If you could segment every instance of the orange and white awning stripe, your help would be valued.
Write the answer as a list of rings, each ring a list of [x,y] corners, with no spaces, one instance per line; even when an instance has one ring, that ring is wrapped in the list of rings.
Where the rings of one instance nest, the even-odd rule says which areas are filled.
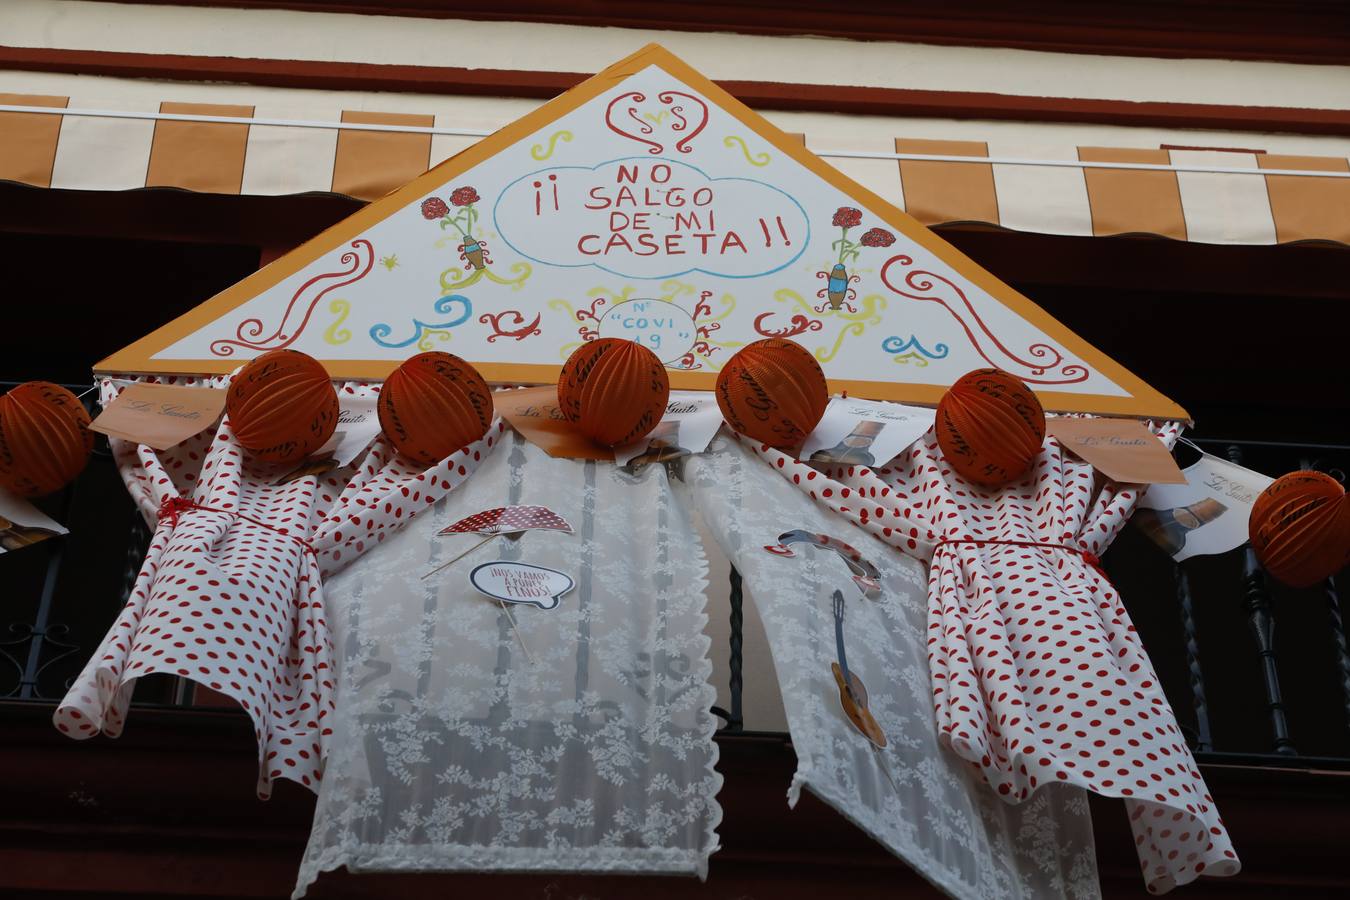
[[[806,144],[834,165],[925,224],[974,222],[1039,233],[1090,236],[1148,234],[1202,243],[1247,244],[1329,241],[1350,244],[1350,159],[1238,151],[1093,147],[1024,142],[894,138],[892,147],[856,148],[806,135]],[[109,190],[166,187],[209,193],[275,195],[326,192],[368,200],[380,197],[475,142],[486,129],[457,126],[445,116],[348,110],[310,120],[270,118],[248,105],[163,102],[155,109],[127,110],[83,107],[64,96],[0,93],[0,180],[62,189]]]

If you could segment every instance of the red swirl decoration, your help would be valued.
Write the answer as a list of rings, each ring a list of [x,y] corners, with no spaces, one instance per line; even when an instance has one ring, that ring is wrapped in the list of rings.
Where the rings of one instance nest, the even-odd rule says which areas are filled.
[[[664,149],[663,145],[617,126],[614,117],[615,107],[626,101],[631,100],[639,104],[646,100],[646,95],[636,91],[631,91],[615,97],[607,106],[605,119],[607,127],[612,131],[626,138],[648,145],[648,152],[652,154],[660,154]],[[623,111],[640,126],[639,130],[641,134],[652,134],[652,128],[638,117],[636,106],[629,106]]]
[[[576,310],[575,317],[579,322],[583,322],[588,319],[597,323],[597,326],[602,317],[597,315],[597,310],[607,304],[607,299],[603,297],[596,297],[587,310]]]
[[[213,354],[223,357],[233,356],[236,346],[257,350],[271,350],[285,348],[298,339],[308,325],[314,310],[323,297],[332,291],[359,281],[371,271],[374,259],[373,247],[368,240],[358,239],[352,242],[351,249],[342,253],[338,261],[345,267],[343,271],[322,273],[311,278],[297,289],[290,300],[279,324],[272,333],[264,336],[265,325],[261,319],[254,318],[246,319],[237,326],[235,339],[220,339],[212,342],[210,349]],[[319,283],[330,281],[306,300],[306,294]],[[300,305],[304,308],[303,315],[298,322],[293,322],[293,316]]]
[[[493,328],[494,333],[487,336],[487,340],[490,344],[500,337],[509,337],[519,341],[531,336],[541,334],[540,322],[542,317],[537,314],[532,321],[525,325],[525,318],[519,311],[507,310],[497,314],[486,313],[479,317],[480,323],[487,324]],[[501,324],[502,320],[509,316],[511,320],[511,324],[518,327],[514,330],[504,329]]]
[[[597,315],[597,310],[608,302],[605,297],[599,297],[594,299],[588,309],[576,310],[574,314],[577,321],[583,323],[576,333],[586,342],[592,341],[599,337],[598,327],[603,315]],[[594,322],[594,326],[585,324],[587,320]]]
[[[903,288],[892,282],[890,272],[893,263],[907,268],[915,263],[908,255],[900,254],[889,258],[881,269],[881,279],[890,290],[906,298],[939,303],[955,318],[980,356],[992,366],[1008,371],[1029,383],[1050,385],[1079,383],[1087,380],[1091,372],[1083,365],[1064,363],[1064,355],[1049,344],[1036,343],[1027,348],[1028,359],[1013,352],[999,339],[984,321],[964,292],[954,282],[934,273],[916,269],[904,273]],[[938,283],[946,286],[959,300],[960,309],[954,308],[947,298],[935,293]],[[991,355],[995,348],[1001,359]]]
[[[647,145],[647,152],[654,155],[665,152],[665,144],[646,137],[655,133],[653,127],[640,116],[637,104],[646,103],[647,97],[643,92],[630,91],[613,98],[606,108],[605,121],[608,128],[621,136]],[[695,95],[675,90],[667,90],[659,93],[656,99],[668,108],[675,121],[669,126],[669,130],[680,136],[673,149],[680,153],[692,153],[690,144],[705,128],[708,122],[708,105]],[[697,105],[697,112],[686,116],[686,107],[677,102],[678,97]],[[625,118],[638,126],[633,131]]]
[[[671,130],[677,132],[685,132],[689,127],[689,120],[683,115],[684,107],[675,104],[675,97],[683,97],[697,104],[700,109],[700,119],[697,126],[677,142],[675,149],[681,153],[689,153],[692,149],[688,144],[703,131],[707,124],[708,118],[708,107],[702,100],[693,95],[679,91],[664,91],[657,95],[660,102],[670,107],[672,114],[679,122],[671,126]]]
[[[783,328],[773,329],[764,327],[764,321],[775,314],[772,312],[766,312],[756,317],[753,323],[754,330],[758,333],[767,337],[788,338],[808,332],[817,332],[823,330],[823,323],[819,320],[810,318],[801,314],[795,314],[791,317],[789,326]]]

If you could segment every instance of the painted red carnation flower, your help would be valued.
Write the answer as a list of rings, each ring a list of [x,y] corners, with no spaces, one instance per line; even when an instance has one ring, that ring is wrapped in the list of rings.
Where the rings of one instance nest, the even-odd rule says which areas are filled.
[[[839,207],[834,215],[833,221],[833,225],[837,227],[849,228],[854,227],[860,224],[862,219],[862,213],[859,209],[848,207]]]
[[[434,220],[442,218],[449,214],[449,209],[446,203],[441,199],[437,197],[430,197],[422,202],[421,207],[422,216],[429,220]]]
[[[895,243],[896,238],[892,233],[887,230],[879,228],[872,228],[863,235],[860,242],[863,246],[870,247],[888,247]]]
[[[465,186],[455,189],[450,196],[450,202],[459,208],[479,201],[480,197],[475,188],[469,186]]]

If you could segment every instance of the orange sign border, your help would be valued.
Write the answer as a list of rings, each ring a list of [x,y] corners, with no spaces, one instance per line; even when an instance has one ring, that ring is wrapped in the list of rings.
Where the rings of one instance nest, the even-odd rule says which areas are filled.
[[[1186,411],[1091,345],[923,225],[828,164],[658,44],[650,44],[374,202],[207,301],[95,365],[95,373],[226,374],[238,366],[240,360],[155,360],[154,354],[197,331],[339,247],[405,206],[588,102],[622,80],[654,64],[695,89],[770,144],[864,206],[907,237],[938,255],[958,272],[1130,394],[1124,397],[1036,390],[1047,410],[1189,420]],[[897,382],[830,379],[830,389],[866,398],[935,405],[945,391],[945,387]],[[486,363],[477,367],[488,381],[513,384],[553,384],[562,365]],[[399,365],[396,360],[323,360],[334,379],[381,380]],[[672,389],[712,390],[717,375],[713,373],[671,371]]]

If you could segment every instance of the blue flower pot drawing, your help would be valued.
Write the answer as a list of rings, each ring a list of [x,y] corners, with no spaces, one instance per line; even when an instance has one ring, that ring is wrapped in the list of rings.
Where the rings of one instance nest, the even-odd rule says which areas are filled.
[[[828,279],[827,294],[831,309],[836,310],[841,308],[848,291],[849,275],[842,262],[833,266]]]
[[[463,243],[463,252],[465,257],[471,264],[475,270],[482,270],[484,267],[484,257],[482,245],[476,240],[469,238]]]

